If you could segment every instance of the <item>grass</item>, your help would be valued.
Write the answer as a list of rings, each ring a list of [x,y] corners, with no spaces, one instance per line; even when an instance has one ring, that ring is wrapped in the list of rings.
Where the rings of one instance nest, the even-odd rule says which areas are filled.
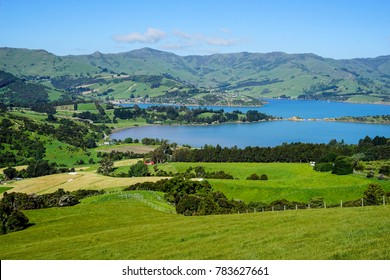
[[[75,163],[82,160],[87,164],[91,158],[95,163],[101,160],[97,156],[97,151],[94,149],[89,149],[88,151],[84,151],[80,148],[75,147],[54,139],[47,141],[46,146],[46,155],[44,159],[51,162],[55,162],[60,165],[61,164],[71,167],[79,164]]]
[[[59,187],[67,191],[71,191],[81,189],[97,189],[95,190],[122,188],[139,182],[152,181],[156,181],[162,178],[157,177],[145,177],[123,178],[116,178],[102,175],[89,171],[84,171],[82,172],[78,172],[74,175],[66,173],[61,174],[57,174],[22,180],[8,184],[8,187],[13,187],[12,192],[35,193],[39,194],[46,193],[50,193],[56,191]]]
[[[159,146],[152,146],[144,145],[141,143],[131,143],[127,144],[119,144],[107,146],[100,146],[94,149],[97,151],[106,152],[108,153],[112,151],[128,152],[141,153],[147,153],[152,151],[158,147]]]
[[[199,163],[166,163],[157,167],[168,172],[183,172],[191,166],[204,166],[206,171],[213,172],[222,170],[236,178],[235,180],[224,180],[208,179],[215,190],[221,191],[229,198],[239,199],[246,202],[255,201],[260,201],[268,203],[280,199],[286,199],[292,201],[307,202],[314,197],[323,197],[328,204],[339,204],[341,200],[346,201],[360,198],[370,183],[376,183],[381,185],[386,191],[390,191],[390,182],[387,180],[380,181],[375,178],[368,179],[362,174],[353,174],[341,176],[332,174],[329,172],[315,172],[308,163]],[[269,177],[267,181],[254,181],[245,179],[253,173],[260,174],[265,174]]]
[[[7,259],[176,259],[294,259],[389,259],[388,238],[390,231],[390,206],[355,208],[304,210],[211,216],[189,217],[168,213],[169,206],[158,210],[156,206],[162,203],[160,194],[148,196],[149,205],[134,196],[147,196],[146,192],[127,192],[121,194],[113,193],[86,199],[80,204],[72,207],[57,208],[23,211],[34,225],[25,230],[0,236],[0,259]]]
[[[5,192],[13,188],[11,187],[0,187],[0,194]]]

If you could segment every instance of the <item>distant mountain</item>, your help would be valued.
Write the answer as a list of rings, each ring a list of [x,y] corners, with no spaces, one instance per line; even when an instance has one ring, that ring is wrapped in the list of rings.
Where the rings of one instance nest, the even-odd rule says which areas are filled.
[[[113,54],[104,54],[97,52],[90,55],[64,56],[60,57],[41,50],[33,50],[0,48],[0,69],[11,73],[19,77],[47,75],[51,77],[72,76],[93,76],[103,72],[126,75],[163,75],[171,77],[175,80],[191,84],[197,87],[210,88],[220,91],[239,92],[254,97],[278,97],[312,99],[339,100],[357,102],[390,102],[390,56],[383,56],[375,58],[344,59],[339,60],[324,58],[314,54],[288,54],[279,52],[267,53],[250,53],[246,52],[226,54],[179,56],[172,53],[145,48],[128,52]]]

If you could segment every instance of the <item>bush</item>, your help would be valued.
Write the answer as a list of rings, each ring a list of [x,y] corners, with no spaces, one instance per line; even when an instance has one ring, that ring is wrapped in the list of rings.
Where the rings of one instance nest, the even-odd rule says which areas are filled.
[[[17,175],[17,171],[16,169],[12,167],[9,167],[5,169],[4,168],[3,172],[6,178],[10,180],[14,179]]]
[[[2,200],[0,203],[0,234],[5,234],[7,233],[16,231],[21,230],[27,227],[29,221],[27,217],[21,212],[13,207],[12,204],[6,203]]]
[[[266,174],[262,174],[260,177],[260,180],[268,180],[268,176]]]
[[[260,180],[260,177],[256,174],[251,174],[250,176],[245,179],[247,180]]]
[[[390,165],[384,165],[386,166],[381,166],[379,170],[379,173],[384,174],[382,175],[390,176]]]
[[[149,170],[147,166],[142,161],[138,161],[138,162],[130,167],[128,174],[129,177],[144,177],[149,175]]]
[[[363,197],[365,205],[378,205],[382,204],[383,198],[383,197],[385,194],[384,190],[377,184],[370,184],[366,191],[363,193]]]
[[[328,172],[333,170],[333,163],[331,162],[319,162],[321,163],[316,163],[316,164],[313,169],[313,170],[321,172]]]
[[[333,174],[340,175],[345,175],[353,173],[354,164],[354,160],[350,157],[344,156],[338,156],[335,161],[332,171]]]

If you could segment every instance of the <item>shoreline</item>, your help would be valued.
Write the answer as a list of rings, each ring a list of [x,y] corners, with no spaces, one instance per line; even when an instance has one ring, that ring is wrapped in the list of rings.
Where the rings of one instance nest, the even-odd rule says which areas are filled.
[[[347,101],[333,100],[311,99],[307,99],[285,98],[263,97],[258,99],[263,102],[265,102],[261,105],[238,105],[240,104],[234,105],[216,105],[208,104],[210,105],[188,104],[166,103],[160,103],[140,102],[136,102],[122,99],[125,102],[121,102],[120,103],[121,99],[117,100],[110,101],[111,103],[116,105],[131,104],[137,105],[142,104],[140,105],[161,106],[174,106],[181,107],[179,106],[204,107],[239,107],[246,108],[244,107],[253,108],[259,108],[270,103],[266,100],[279,100],[302,101],[317,101],[328,102],[339,103],[354,104],[379,105],[390,106],[390,102],[379,101],[377,102],[365,102]]]
[[[334,122],[353,123],[357,123],[379,125],[390,125],[390,122],[371,122],[367,121],[345,120],[339,120],[336,118],[308,118],[290,117],[288,118],[284,118],[269,120],[265,120],[250,122],[235,122],[213,123],[211,124],[203,123],[179,124],[181,123],[169,124],[147,124],[127,127],[121,128],[113,129],[110,135],[121,132],[126,130],[139,128],[149,126],[214,126],[232,124],[253,124],[267,122],[281,121],[302,122]]]

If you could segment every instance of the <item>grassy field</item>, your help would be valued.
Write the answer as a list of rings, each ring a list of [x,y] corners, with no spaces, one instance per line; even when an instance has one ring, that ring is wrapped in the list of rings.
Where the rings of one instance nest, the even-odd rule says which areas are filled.
[[[152,181],[156,181],[162,178],[157,177],[149,177],[127,178],[117,178],[105,176],[89,171],[83,171],[76,174],[69,174],[67,173],[50,175],[46,176],[22,180],[7,184],[7,187],[14,187],[9,191],[28,193],[35,193],[39,194],[55,192],[57,189],[61,188],[67,191],[71,191],[81,189],[94,189],[98,190],[107,189],[119,189],[139,182]]]
[[[207,172],[214,172],[222,170],[236,178],[235,180],[224,180],[208,179],[215,190],[222,191],[229,198],[233,198],[242,200],[246,202],[255,201],[260,201],[268,203],[280,199],[286,199],[291,201],[308,202],[311,198],[318,197],[323,197],[328,204],[339,204],[341,200],[346,201],[360,198],[370,183],[376,183],[381,185],[386,191],[390,191],[390,182],[387,180],[380,181],[375,178],[367,179],[364,174],[354,174],[341,176],[332,174],[329,172],[315,172],[311,166],[307,163],[197,163],[166,163],[157,167],[168,172],[183,172],[190,167],[203,166]],[[267,181],[254,181],[245,179],[253,173],[260,175],[265,174],[269,177]]]
[[[124,193],[113,193],[86,199],[80,204],[72,207],[57,208],[23,211],[34,225],[25,230],[0,236],[0,259],[7,259],[293,259],[390,259],[390,252],[388,248],[388,237],[390,233],[390,207],[386,206],[333,209],[301,210],[244,214],[190,217],[169,213],[172,209],[164,203],[160,194],[147,194],[147,192],[128,192]]]
[[[208,179],[214,189],[221,191],[230,199],[239,199],[245,202],[258,201],[269,203],[275,200],[286,199],[290,201],[307,202],[312,198],[322,197],[328,205],[334,204],[339,205],[341,201],[360,199],[370,183],[380,184],[386,192],[390,192],[390,180],[367,179],[364,174],[336,175],[326,172],[315,172],[309,164],[289,163],[167,163],[156,166],[160,169],[171,173],[184,172],[190,167],[203,166],[207,172],[213,172],[223,170],[227,173],[232,175],[237,179],[231,180]],[[160,177],[121,178],[104,176],[96,173],[97,165],[88,165],[78,168],[83,170],[76,175],[61,174],[50,175],[37,178],[26,179],[8,184],[7,187],[14,187],[13,191],[31,193],[44,193],[53,192],[60,188],[71,191],[82,188],[91,189],[108,189],[114,187],[118,188],[145,181],[158,181]],[[140,159],[132,159],[115,162],[116,174],[123,172],[127,173],[130,165],[134,164]],[[253,173],[260,174],[267,174],[268,180],[264,181],[260,180],[254,181],[245,179]],[[153,166],[148,169],[153,173]]]

